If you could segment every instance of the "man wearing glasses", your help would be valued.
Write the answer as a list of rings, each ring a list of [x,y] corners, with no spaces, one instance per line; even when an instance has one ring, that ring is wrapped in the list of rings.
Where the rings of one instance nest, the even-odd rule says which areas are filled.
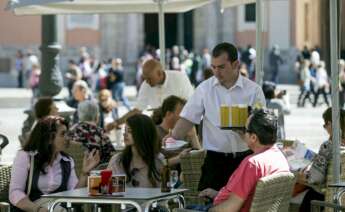
[[[246,157],[232,175],[225,186],[218,192],[213,189],[206,189],[198,194],[202,197],[206,197],[214,199],[213,203],[214,207],[207,211],[214,212],[220,212],[225,211],[229,212],[236,211],[249,211],[257,183],[260,178],[277,173],[285,172],[289,172],[289,165],[283,153],[275,145],[277,136],[277,118],[270,112],[261,109],[254,111],[247,121],[246,132],[242,136],[245,143],[254,153]]]

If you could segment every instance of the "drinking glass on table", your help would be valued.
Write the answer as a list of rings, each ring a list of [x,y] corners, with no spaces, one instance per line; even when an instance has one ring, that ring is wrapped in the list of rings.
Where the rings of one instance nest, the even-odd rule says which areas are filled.
[[[172,189],[176,187],[175,186],[177,183],[179,179],[178,171],[176,170],[171,170],[170,173],[170,185]]]

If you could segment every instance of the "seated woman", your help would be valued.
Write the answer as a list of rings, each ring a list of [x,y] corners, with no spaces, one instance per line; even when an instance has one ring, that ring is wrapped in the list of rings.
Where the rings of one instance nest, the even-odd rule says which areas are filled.
[[[323,125],[329,135],[329,139],[320,146],[318,154],[314,157],[310,165],[306,167],[307,168],[298,174],[297,178],[297,182],[301,184],[315,185],[319,185],[323,186],[325,183],[329,163],[332,158],[332,108],[328,108],[323,114],[324,125]],[[300,211],[310,211],[310,206],[311,200],[324,200],[324,194],[320,193],[309,186],[309,190],[306,193],[301,204]],[[342,139],[343,145],[345,140],[344,134],[345,128],[345,110],[340,109],[340,123]]]
[[[78,104],[78,112],[79,122],[73,126],[72,126],[70,131],[68,132],[68,136],[72,141],[81,143],[90,151],[95,148],[100,150],[101,163],[108,163],[111,157],[115,152],[115,150],[109,138],[105,133],[103,129],[97,126],[99,118],[99,111],[98,104],[94,101],[90,100],[86,100]]]
[[[164,100],[162,105],[159,109],[154,112],[153,118],[157,125],[156,124],[158,135],[158,139],[161,146],[164,146],[164,139],[168,134],[175,126],[180,117],[179,115],[183,108],[186,102],[185,100],[177,96],[171,95]],[[170,151],[162,149],[162,153],[163,153],[165,157],[169,158],[169,165],[175,165],[179,163],[179,154],[183,154],[191,148],[196,150],[201,149],[201,146],[194,127],[187,135],[184,140],[190,143],[182,148],[175,151]]]
[[[125,127],[124,139],[125,149],[121,152],[112,157],[107,168],[112,170],[114,174],[125,174],[127,178],[127,186],[132,187],[159,187],[160,175],[160,171],[163,166],[163,162],[164,156],[159,153],[159,147],[156,129],[154,124],[150,117],[141,114],[137,114],[127,119]]]
[[[39,212],[48,211],[47,207],[41,200],[41,195],[64,191],[86,186],[87,175],[99,162],[99,152],[95,150],[85,156],[83,162],[82,175],[78,181],[74,168],[74,161],[66,154],[63,151],[68,141],[65,138],[68,125],[63,118],[55,116],[49,116],[38,121],[31,134],[27,142],[21,150],[17,154],[13,164],[9,192],[9,199],[11,204],[15,206],[12,211],[35,211]]]

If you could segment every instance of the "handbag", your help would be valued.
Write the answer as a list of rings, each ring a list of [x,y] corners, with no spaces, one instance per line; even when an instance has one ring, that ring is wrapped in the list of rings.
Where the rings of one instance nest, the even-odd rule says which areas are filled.
[[[31,190],[32,186],[32,182],[34,167],[34,153],[30,152],[30,163],[29,178],[27,186],[27,196],[29,197]]]

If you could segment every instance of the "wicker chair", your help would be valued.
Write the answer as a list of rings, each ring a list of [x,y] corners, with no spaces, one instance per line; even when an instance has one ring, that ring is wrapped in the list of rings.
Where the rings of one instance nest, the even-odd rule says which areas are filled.
[[[182,157],[181,158],[181,168],[183,175],[183,183],[184,187],[188,189],[188,191],[184,193],[185,200],[187,205],[192,204],[203,204],[203,200],[198,197],[198,186],[201,174],[201,167],[203,164],[206,153],[206,151],[204,150],[196,150],[198,151],[193,151]]]
[[[11,175],[11,166],[0,166],[0,212],[10,211],[9,198],[8,200],[9,194],[9,187]]]
[[[335,188],[331,188],[327,186],[329,184],[333,182],[333,162],[331,161],[328,167],[327,174],[326,184],[325,195],[325,201],[331,203],[333,203],[333,196],[335,192]],[[345,181],[345,152],[343,149],[340,153],[340,169],[341,167],[340,174],[340,179],[341,181]],[[325,210],[326,212],[330,212],[334,210],[326,207]],[[342,201],[343,203],[345,202],[345,198],[343,195]]]
[[[291,173],[279,173],[275,174],[261,178],[257,183],[255,193],[251,205],[250,212],[289,212],[289,204],[291,197],[293,187],[295,183],[295,176]],[[181,209],[174,209],[174,212],[197,212],[193,210]]]
[[[75,142],[70,142],[70,144],[68,148],[67,147],[65,152],[71,156],[74,160],[75,164],[75,169],[77,176],[80,176],[82,169],[83,160],[84,156],[84,153],[82,144]]]
[[[291,173],[279,173],[261,178],[256,185],[256,189],[250,210],[252,212],[264,212],[262,211],[271,212],[277,211],[282,212],[289,212],[289,205],[292,194],[292,190],[295,183],[295,176]]]

